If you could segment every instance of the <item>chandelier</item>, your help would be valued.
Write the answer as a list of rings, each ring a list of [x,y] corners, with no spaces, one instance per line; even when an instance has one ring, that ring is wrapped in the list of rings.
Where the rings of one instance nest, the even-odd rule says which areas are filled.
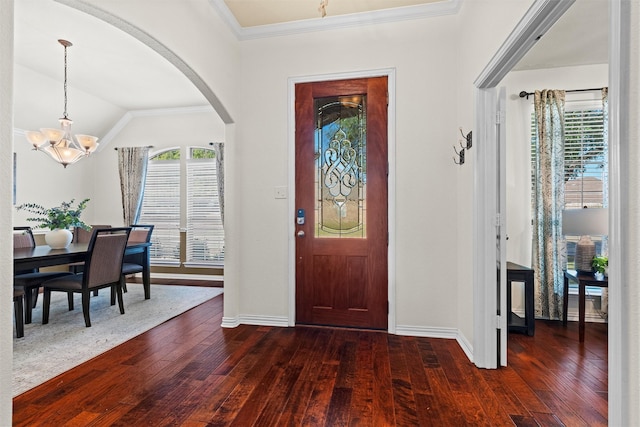
[[[25,135],[29,143],[38,151],[43,151],[50,155],[54,160],[61,164],[66,168],[67,165],[75,163],[95,150],[98,146],[97,137],[88,135],[75,135],[75,139],[71,132],[71,124],[74,122],[67,116],[67,48],[73,45],[70,41],[60,39],[58,41],[64,48],[64,110],[63,117],[59,119],[60,125],[60,129],[54,128],[41,128],[40,131],[26,131]]]

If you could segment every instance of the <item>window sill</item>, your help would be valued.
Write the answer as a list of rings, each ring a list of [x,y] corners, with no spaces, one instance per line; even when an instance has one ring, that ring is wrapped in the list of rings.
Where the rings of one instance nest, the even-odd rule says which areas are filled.
[[[224,263],[220,262],[184,262],[182,265],[187,268],[210,268],[219,269],[224,267]]]
[[[181,265],[179,261],[151,261],[150,264],[151,267],[180,267],[180,265]]]

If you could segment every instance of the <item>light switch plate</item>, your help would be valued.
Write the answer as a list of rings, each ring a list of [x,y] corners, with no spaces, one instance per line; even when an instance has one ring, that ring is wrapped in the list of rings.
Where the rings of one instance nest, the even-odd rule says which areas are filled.
[[[274,190],[274,195],[276,199],[286,199],[287,197],[287,187],[285,186],[276,186]]]

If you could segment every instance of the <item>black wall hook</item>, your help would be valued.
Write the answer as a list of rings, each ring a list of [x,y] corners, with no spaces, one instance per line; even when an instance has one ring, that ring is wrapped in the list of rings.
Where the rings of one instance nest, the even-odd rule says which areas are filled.
[[[454,163],[458,165],[460,165],[464,164],[465,160],[465,149],[463,148],[462,147],[460,151],[457,151],[455,146],[453,146],[455,152],[457,156],[457,159],[455,155],[453,158]]]
[[[465,135],[462,129],[463,128],[460,128],[460,132],[462,136],[466,142],[466,145],[463,145],[461,141],[461,146],[462,146],[468,150],[472,147],[472,131],[469,132]]]

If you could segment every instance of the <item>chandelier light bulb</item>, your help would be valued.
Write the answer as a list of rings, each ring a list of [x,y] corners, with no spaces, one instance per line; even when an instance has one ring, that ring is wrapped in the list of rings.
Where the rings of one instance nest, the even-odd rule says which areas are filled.
[[[87,155],[93,152],[99,145],[98,141],[97,143],[98,138],[94,136],[88,135],[83,135],[79,134],[75,136],[76,140],[80,146],[84,150]]]
[[[42,132],[36,131],[28,131],[24,133],[26,137],[28,142],[34,146],[33,150],[37,150],[43,146],[44,144],[48,142],[47,138],[45,136]]]

